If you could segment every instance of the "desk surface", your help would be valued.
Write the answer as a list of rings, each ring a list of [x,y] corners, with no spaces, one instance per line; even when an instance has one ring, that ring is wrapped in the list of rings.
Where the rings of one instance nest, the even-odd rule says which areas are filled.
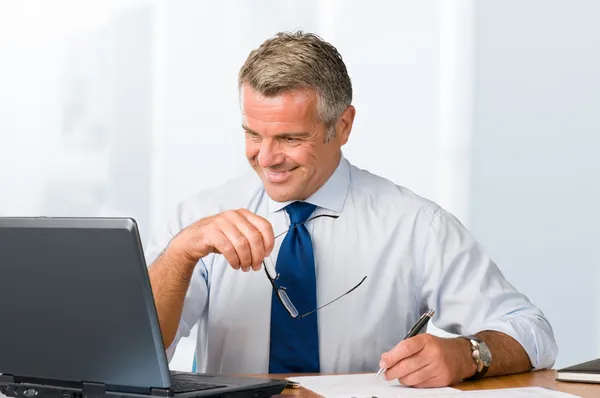
[[[486,378],[478,381],[462,383],[453,387],[462,390],[475,390],[538,386],[569,393],[578,396],[586,398],[596,398],[600,397],[600,384],[569,383],[559,382],[555,381],[555,370],[545,370],[508,376]],[[309,398],[319,397],[318,395],[308,390],[300,388],[301,389],[285,389],[283,393],[280,397],[296,397]],[[271,375],[270,378],[284,378],[291,375]],[[261,377],[261,375],[250,375],[254,377]],[[0,398],[5,398],[1,393]]]
[[[588,398],[596,398],[600,397],[600,384],[568,383],[555,381],[556,372],[553,370],[544,370],[508,376],[486,378],[482,380],[471,382],[465,382],[452,387],[462,390],[475,390],[538,386],[569,393],[578,396]],[[300,388],[301,389],[286,389],[281,396],[310,397],[320,397],[311,391]],[[275,378],[284,378],[286,375],[269,376]]]

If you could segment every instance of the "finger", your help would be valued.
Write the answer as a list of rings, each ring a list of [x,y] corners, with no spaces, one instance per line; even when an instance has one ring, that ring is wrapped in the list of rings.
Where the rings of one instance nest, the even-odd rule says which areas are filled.
[[[236,253],[243,271],[249,271],[252,260],[250,248],[250,245],[241,231],[230,221],[226,218],[220,218],[217,222],[217,226],[232,244]]]
[[[425,350],[422,350],[407,358],[401,360],[391,367],[388,368],[385,373],[386,380],[399,379],[405,377],[425,367],[431,362],[431,358],[424,354]]]
[[[404,340],[399,343],[391,350],[381,355],[380,367],[385,368],[389,368],[393,366],[403,359],[404,359],[416,354],[424,348],[426,344],[426,340],[425,335],[417,335],[417,336]]]
[[[398,381],[405,386],[415,386],[423,383],[436,376],[434,364],[428,363],[426,365],[402,377],[398,377]]]
[[[220,230],[215,230],[212,234],[210,240],[214,248],[220,253],[224,256],[233,269],[238,270],[240,269],[241,262],[239,258],[235,248],[233,244],[227,236]]]
[[[264,218],[257,215],[245,209],[242,209],[241,214],[260,231],[264,247],[264,255],[265,257],[271,254],[274,246],[274,235],[273,228],[270,222]]]
[[[237,228],[244,236],[249,245],[249,247],[251,258],[249,265],[256,271],[260,270],[261,264],[265,257],[265,252],[264,248],[263,237],[260,231],[240,212],[233,211],[225,214],[225,215]]]

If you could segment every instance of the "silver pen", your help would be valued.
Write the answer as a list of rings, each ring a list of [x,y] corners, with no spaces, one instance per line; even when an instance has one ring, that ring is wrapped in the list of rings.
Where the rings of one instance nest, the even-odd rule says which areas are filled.
[[[414,324],[405,337],[404,340],[416,336],[420,331],[428,322],[435,313],[433,310],[429,310],[420,317],[418,321]],[[378,378],[383,372],[387,370],[387,368],[380,368],[374,378]]]

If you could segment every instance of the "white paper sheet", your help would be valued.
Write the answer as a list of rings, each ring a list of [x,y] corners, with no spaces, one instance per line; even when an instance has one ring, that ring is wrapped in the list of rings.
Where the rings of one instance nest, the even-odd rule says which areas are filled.
[[[480,390],[464,392],[461,394],[474,398],[535,398],[533,397],[542,398],[564,398],[577,397],[574,395],[539,387],[526,387],[524,388],[512,388],[504,389],[484,390]]]
[[[407,387],[402,385],[396,380],[387,382],[382,377],[375,379],[373,374],[358,374],[355,375],[313,376],[306,376],[290,378],[288,379],[300,383],[301,386],[327,398],[384,398],[407,397],[418,397],[425,396],[431,398],[439,397],[446,398],[449,393],[455,393],[461,391],[451,388],[418,389]]]
[[[384,398],[417,397],[440,398],[458,398],[462,397],[479,398],[566,398],[577,397],[574,395],[538,387],[515,388],[487,390],[463,391],[452,388],[442,388],[420,389],[403,386],[396,380],[387,382],[382,378],[374,379],[374,374],[359,374],[357,375],[311,376],[295,377],[288,379],[299,383],[303,387],[327,398]]]

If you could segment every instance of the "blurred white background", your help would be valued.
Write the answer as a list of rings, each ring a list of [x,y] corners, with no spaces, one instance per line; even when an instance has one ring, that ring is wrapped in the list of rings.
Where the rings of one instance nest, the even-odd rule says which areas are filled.
[[[593,0],[513,0],[349,1],[309,0],[201,1],[167,0],[64,1],[0,0],[0,216],[55,216],[126,215],[137,219],[144,243],[180,199],[234,177],[247,169],[238,107],[237,72],[250,51],[278,31],[301,29],[319,34],[339,48],[353,81],[357,119],[345,155],[355,164],[383,176],[441,204],[455,214],[486,247],[510,281],[546,313],[554,328],[559,346],[557,368],[600,356],[600,262],[598,258],[600,214],[600,50],[600,3]],[[193,336],[183,340],[170,367],[190,370],[195,341]]]

